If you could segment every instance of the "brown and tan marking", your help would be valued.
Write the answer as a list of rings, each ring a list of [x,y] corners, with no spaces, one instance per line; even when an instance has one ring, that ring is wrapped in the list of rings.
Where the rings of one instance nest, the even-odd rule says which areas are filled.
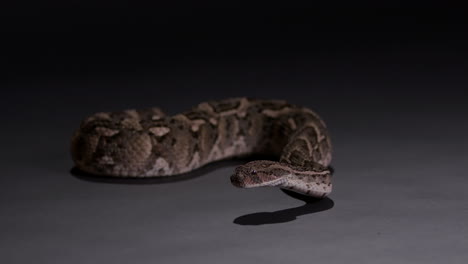
[[[271,161],[257,160],[238,167],[230,180],[236,186],[246,188],[265,186],[276,186],[316,197],[322,197],[330,193],[332,188],[330,172],[327,168],[331,161],[331,145],[329,136],[323,120],[312,110],[294,105],[278,100],[258,100],[243,98],[233,98],[224,100],[205,102],[190,110],[174,116],[167,116],[158,108],[117,112],[98,113],[85,119],[72,138],[71,151],[73,160],[78,168],[89,173],[118,177],[151,177],[175,175],[191,171],[213,161],[251,154],[260,154],[275,155],[279,157],[279,162]]]

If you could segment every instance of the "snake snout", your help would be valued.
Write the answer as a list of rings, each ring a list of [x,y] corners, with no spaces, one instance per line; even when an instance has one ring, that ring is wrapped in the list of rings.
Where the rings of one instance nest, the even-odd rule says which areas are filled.
[[[235,174],[233,174],[230,178],[231,183],[235,186],[238,187],[244,187],[244,177],[236,170]]]

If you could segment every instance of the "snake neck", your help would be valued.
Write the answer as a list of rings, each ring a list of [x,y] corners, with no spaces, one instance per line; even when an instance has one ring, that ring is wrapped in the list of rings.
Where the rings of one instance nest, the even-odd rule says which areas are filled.
[[[285,176],[281,183],[277,185],[278,187],[296,192],[310,196],[321,197],[328,195],[332,191],[331,174],[329,170],[322,170],[324,171],[317,172],[295,173],[291,173]]]

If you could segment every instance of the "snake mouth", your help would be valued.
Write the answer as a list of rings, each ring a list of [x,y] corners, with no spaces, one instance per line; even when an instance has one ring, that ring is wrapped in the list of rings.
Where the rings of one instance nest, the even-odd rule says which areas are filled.
[[[266,182],[256,183],[252,183],[246,182],[244,178],[239,176],[235,174],[230,177],[231,182],[235,187],[244,188],[269,187],[278,186],[279,186],[283,184],[285,180],[286,179],[281,178]]]

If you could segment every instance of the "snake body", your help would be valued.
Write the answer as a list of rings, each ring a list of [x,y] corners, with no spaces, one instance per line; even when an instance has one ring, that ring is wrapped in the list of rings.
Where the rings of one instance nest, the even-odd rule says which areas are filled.
[[[267,186],[275,186],[315,197],[323,197],[330,193],[332,188],[330,172],[327,168],[331,160],[331,143],[325,124],[317,114],[308,108],[293,105],[281,100],[265,100],[242,98],[233,98],[217,101],[204,102],[190,110],[173,116],[167,116],[158,108],[97,113],[83,120],[79,128],[72,137],[71,150],[72,157],[77,167],[83,171],[93,174],[120,177],[146,177],[169,176],[185,173],[214,161],[253,154],[272,155],[279,157],[279,161],[256,160],[237,167],[230,179],[233,185],[244,188]]]

